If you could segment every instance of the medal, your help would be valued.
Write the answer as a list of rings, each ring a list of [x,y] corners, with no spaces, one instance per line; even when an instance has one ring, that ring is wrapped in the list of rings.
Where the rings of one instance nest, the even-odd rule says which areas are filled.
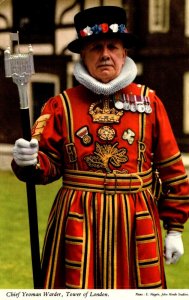
[[[130,107],[128,95],[123,94],[123,98],[124,100],[123,105],[123,109],[128,111],[129,109],[130,111]]]
[[[150,101],[148,97],[145,97],[145,112],[149,114],[150,113],[152,112],[152,107],[151,109]]]
[[[115,103],[115,107],[118,109],[123,109],[124,104],[122,103],[124,102],[118,101],[116,102]]]
[[[145,111],[145,107],[144,104],[137,104],[137,108],[138,112],[143,113]]]
[[[92,144],[93,140],[92,136],[93,135],[89,134],[88,128],[89,127],[85,126],[81,128],[75,133],[77,137],[79,137],[81,139],[81,143],[85,146],[88,146]]]
[[[136,112],[136,96],[132,95],[130,95],[130,109],[132,112]]]
[[[150,105],[147,105],[145,108],[145,112],[148,113],[148,114],[152,112],[152,109]]]
[[[137,111],[141,113],[143,113],[145,111],[144,98],[140,96],[136,96],[137,104]]]
[[[129,102],[124,102],[123,107],[123,109],[128,111],[129,109],[130,111],[130,106]]]
[[[120,110],[123,109],[123,101],[124,103],[123,99],[123,95],[119,92],[115,93],[117,94],[114,94],[113,98],[115,107]]]

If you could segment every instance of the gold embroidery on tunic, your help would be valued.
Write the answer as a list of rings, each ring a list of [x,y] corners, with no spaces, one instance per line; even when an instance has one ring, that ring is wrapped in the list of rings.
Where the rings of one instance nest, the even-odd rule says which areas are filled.
[[[125,139],[128,143],[128,144],[132,145],[134,141],[135,137],[135,133],[130,129],[128,129],[124,131],[122,137],[124,141]]]
[[[99,128],[98,131],[98,135],[101,140],[108,140],[110,141],[114,139],[116,133],[114,129],[112,127],[108,126],[103,126]]]
[[[138,161],[142,162],[146,162],[146,155],[145,157],[146,146],[143,142],[139,141],[138,142]]]
[[[49,114],[43,114],[45,115],[41,115],[36,121],[33,127],[32,132],[32,137],[38,139],[36,140],[40,140],[41,134],[42,134],[45,127],[48,119],[49,119],[51,115]]]
[[[89,167],[92,167],[98,169],[103,168],[101,169],[106,169],[107,172],[110,172],[109,164],[114,166],[115,167],[119,167],[124,163],[128,161],[128,156],[126,155],[127,151],[127,149],[123,148],[118,149],[117,147],[118,143],[116,143],[113,145],[100,145],[100,144],[96,142],[96,150],[94,151],[94,155],[89,155],[84,158]]]
[[[92,117],[93,118],[93,122],[104,123],[119,123],[120,118],[123,114],[123,110],[116,110],[115,107],[110,108],[110,100],[108,97],[104,97],[103,101],[98,101],[94,103],[92,103],[89,109],[89,113]]]
[[[69,159],[69,162],[72,163],[76,162],[77,160],[77,155],[74,143],[70,143],[65,145],[67,154]]]

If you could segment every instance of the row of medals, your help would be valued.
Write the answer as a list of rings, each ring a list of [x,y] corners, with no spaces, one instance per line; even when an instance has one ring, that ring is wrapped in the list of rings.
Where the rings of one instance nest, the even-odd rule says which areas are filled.
[[[132,95],[132,94],[127,95],[123,94],[119,94],[118,98],[117,96],[116,98],[116,94],[114,98],[115,107],[120,110],[122,109],[128,111],[136,112],[137,111],[141,113],[146,113],[148,114],[152,112],[152,107],[151,109],[150,101],[149,97],[145,96]]]

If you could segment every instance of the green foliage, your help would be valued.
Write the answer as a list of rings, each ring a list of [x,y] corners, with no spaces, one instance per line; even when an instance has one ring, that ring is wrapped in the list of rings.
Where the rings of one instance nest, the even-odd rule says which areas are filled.
[[[30,246],[28,215],[26,192],[25,183],[21,182],[10,172],[0,172],[0,184],[1,188],[0,199],[1,206],[0,213],[0,282],[0,288],[33,288]],[[42,248],[43,241],[49,212],[56,194],[61,184],[61,180],[46,186],[36,186],[38,211],[40,248]]]
[[[1,188],[0,199],[1,206],[0,213],[0,289],[6,289],[33,288],[32,278],[31,261],[28,221],[27,202],[25,188],[25,184],[17,180],[17,178],[10,172],[0,172],[0,184]],[[183,236],[185,250],[185,254],[177,265],[170,265],[166,266],[166,274],[168,286],[169,289],[189,289],[188,277],[189,255],[189,222],[187,222]],[[37,194],[38,215],[39,223],[40,249],[42,248],[43,240],[47,222],[47,220],[53,201],[58,190],[61,185],[61,180],[45,186],[36,186]]]

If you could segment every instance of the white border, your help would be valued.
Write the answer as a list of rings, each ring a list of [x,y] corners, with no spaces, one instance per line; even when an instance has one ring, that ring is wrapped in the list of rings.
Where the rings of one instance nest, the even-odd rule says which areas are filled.
[[[108,290],[104,289],[98,290],[99,289],[91,290],[87,290],[81,289],[77,290],[64,290],[60,289],[56,290],[22,290],[19,289],[15,290],[0,290],[0,299],[5,300],[9,299],[10,300],[16,299],[23,300],[31,300],[35,299],[40,300],[55,300],[55,299],[59,300],[63,299],[64,300],[86,300],[84,299],[93,300],[116,300],[114,299],[123,300],[129,299],[145,300],[149,300],[154,299],[158,300],[167,299],[176,299],[189,300],[189,290],[187,289],[182,290],[178,289],[177,290],[167,289],[158,289],[154,290],[150,289],[144,289],[146,290],[140,289],[136,290],[132,289],[124,290],[126,289],[120,289]]]

